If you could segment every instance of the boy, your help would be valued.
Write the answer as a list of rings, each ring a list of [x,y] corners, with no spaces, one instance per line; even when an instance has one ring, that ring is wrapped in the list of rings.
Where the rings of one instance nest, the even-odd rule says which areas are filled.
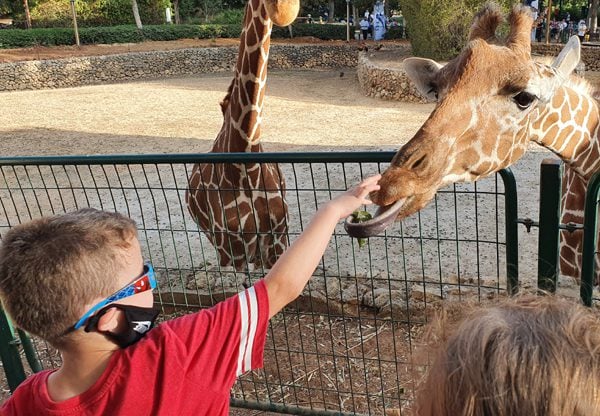
[[[268,320],[299,295],[322,257],[337,222],[364,204],[369,204],[367,194],[379,189],[377,175],[367,179],[322,207],[301,235],[280,258],[266,276],[252,287],[210,309],[171,320],[146,333],[159,312],[153,308],[152,290],[157,284],[150,264],[144,264],[134,222],[119,214],[87,209],[65,215],[39,219],[15,227],[4,236],[0,250],[0,295],[6,310],[18,326],[46,340],[60,350],[63,362],[60,369],[43,371],[32,376],[22,383],[0,410],[1,415],[209,415],[228,415],[230,390],[236,377],[246,371],[261,367]]]

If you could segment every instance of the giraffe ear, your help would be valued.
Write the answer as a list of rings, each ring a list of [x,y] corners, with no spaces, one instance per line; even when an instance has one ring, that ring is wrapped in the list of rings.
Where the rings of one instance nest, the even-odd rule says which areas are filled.
[[[581,48],[580,41],[578,36],[572,36],[567,43],[560,53],[555,59],[552,64],[552,67],[559,71],[565,78],[570,76],[570,74],[574,71],[580,60],[580,54]]]
[[[413,58],[406,58],[403,62],[404,69],[406,74],[415,85],[421,94],[430,101],[437,101],[438,92],[436,83],[435,82],[437,75],[443,66],[435,61],[430,59],[411,57]]]

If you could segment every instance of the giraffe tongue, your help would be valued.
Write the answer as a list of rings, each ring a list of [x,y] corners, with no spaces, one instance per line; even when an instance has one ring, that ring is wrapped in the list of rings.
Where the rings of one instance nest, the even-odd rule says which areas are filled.
[[[383,207],[379,207],[376,212],[374,217],[370,220],[358,223],[353,222],[353,216],[351,215],[347,217],[344,223],[344,227],[349,236],[356,238],[365,238],[374,236],[381,233],[394,222],[398,213],[404,205],[406,198],[402,198],[394,203],[394,204]]]

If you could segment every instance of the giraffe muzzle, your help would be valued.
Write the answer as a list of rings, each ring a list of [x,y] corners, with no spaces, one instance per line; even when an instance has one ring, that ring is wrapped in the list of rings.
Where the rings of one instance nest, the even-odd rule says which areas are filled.
[[[378,207],[374,217],[367,221],[356,223],[352,215],[347,217],[344,223],[344,227],[349,236],[356,238],[368,238],[380,234],[394,222],[406,202],[406,198],[402,198],[394,203],[384,207]]]

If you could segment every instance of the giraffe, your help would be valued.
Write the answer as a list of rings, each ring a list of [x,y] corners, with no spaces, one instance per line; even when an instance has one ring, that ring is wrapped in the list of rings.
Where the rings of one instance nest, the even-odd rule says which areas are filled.
[[[275,164],[221,164],[196,164],[192,168],[185,197],[189,212],[217,250],[221,266],[232,266],[239,271],[247,269],[249,265],[271,267],[287,245],[287,205],[285,201],[285,181],[279,166]],[[299,8],[299,0],[250,0],[246,6],[238,56],[233,79],[221,104],[224,119],[222,127],[211,149],[213,153],[234,152],[261,152],[260,133],[272,25],[287,26],[296,18]]]
[[[563,177],[562,222],[582,222],[585,189],[592,174],[600,169],[599,106],[588,83],[571,75],[580,59],[580,45],[577,37],[572,37],[550,66],[531,59],[530,31],[533,20],[529,7],[516,5],[509,15],[510,30],[505,40],[495,36],[496,29],[504,18],[497,5],[489,3],[475,16],[467,44],[458,56],[443,66],[433,60],[411,57],[404,61],[404,68],[422,94],[438,102],[432,113],[410,141],[398,151],[380,181],[381,189],[371,195],[373,202],[380,206],[374,220],[352,225],[347,219],[346,228],[351,236],[366,237],[382,231],[395,220],[400,220],[422,209],[434,196],[438,189],[451,183],[477,180],[515,163],[526,151],[531,141],[552,151],[565,162]],[[560,263],[561,275],[578,278],[581,267],[582,232],[571,234],[563,232],[561,236]]]

